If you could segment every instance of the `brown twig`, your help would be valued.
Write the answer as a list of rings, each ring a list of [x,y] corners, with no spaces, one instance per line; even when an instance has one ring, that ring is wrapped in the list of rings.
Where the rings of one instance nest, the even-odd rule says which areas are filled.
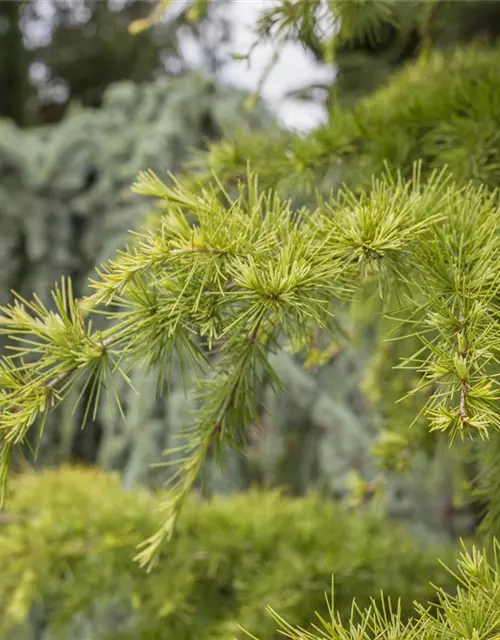
[[[460,416],[463,422],[465,422],[468,420],[467,403],[467,394],[469,389],[467,384],[464,380],[461,385],[460,397],[460,401],[459,406]]]

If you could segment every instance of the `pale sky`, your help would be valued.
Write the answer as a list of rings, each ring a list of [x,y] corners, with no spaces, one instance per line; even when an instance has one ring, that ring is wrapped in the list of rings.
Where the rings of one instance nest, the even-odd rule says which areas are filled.
[[[279,61],[268,78],[263,88],[263,98],[284,126],[306,130],[312,128],[325,120],[326,110],[319,105],[283,98],[288,91],[301,88],[309,84],[333,81],[334,73],[331,67],[322,66],[298,44],[289,44],[284,49]],[[260,11],[273,4],[273,0],[235,0],[224,9],[232,25],[232,45],[220,47],[228,53],[246,53],[254,40],[251,27]],[[245,61],[231,61],[225,66],[221,76],[222,81],[237,87],[253,91],[256,86],[273,54],[272,44],[259,44],[253,52],[250,69]],[[187,58],[196,66],[198,62],[195,44],[186,40],[183,50]]]

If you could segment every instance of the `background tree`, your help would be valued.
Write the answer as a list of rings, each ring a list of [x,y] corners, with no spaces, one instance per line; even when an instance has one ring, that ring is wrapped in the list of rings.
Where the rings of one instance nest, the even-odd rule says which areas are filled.
[[[2,22],[6,35],[1,44],[2,100],[7,101],[0,114],[13,119],[19,124],[30,125],[60,121],[71,102],[93,107],[101,106],[105,89],[111,84],[124,80],[140,83],[150,81],[165,73],[177,75],[189,69],[178,40],[190,32],[203,50],[207,69],[214,71],[218,64],[213,32],[220,45],[225,36],[226,24],[221,6],[207,5],[205,11],[198,11],[194,21],[189,3],[173,5],[171,14],[167,20],[136,36],[128,31],[130,23],[147,16],[154,6],[154,2],[131,0],[23,0],[16,2],[1,0]]]
[[[28,64],[20,24],[20,12],[22,7],[21,3],[13,2],[0,2],[0,34],[2,35],[0,49],[0,117],[7,117],[22,125],[24,120],[26,97]]]

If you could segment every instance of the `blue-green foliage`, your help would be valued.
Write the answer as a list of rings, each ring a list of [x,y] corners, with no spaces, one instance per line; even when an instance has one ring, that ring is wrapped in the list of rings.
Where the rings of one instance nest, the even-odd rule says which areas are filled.
[[[178,77],[166,77],[140,85],[125,81],[107,89],[101,109],[75,107],[60,124],[21,130],[7,121],[0,122],[0,304],[10,299],[12,289],[27,296],[36,290],[42,301],[50,303],[50,290],[62,275],[71,275],[75,295],[80,296],[88,291],[88,277],[94,273],[94,267],[129,241],[128,231],[147,223],[151,214],[151,205],[132,193],[130,187],[139,171],[152,167],[166,179],[168,170],[174,172],[198,149],[211,140],[236,129],[263,126],[269,119],[261,105],[249,115],[243,107],[244,93],[221,86],[201,74],[193,73]],[[123,404],[129,409],[126,423],[103,408],[96,423],[82,433],[79,428],[80,417],[68,406],[54,416],[39,449],[38,464],[43,464],[76,458],[126,472],[128,482],[150,481],[148,465],[159,460],[162,450],[168,443],[170,407],[164,399],[156,400],[141,371],[131,375],[141,380],[142,400],[126,386],[121,391]],[[7,339],[1,335],[0,350]]]

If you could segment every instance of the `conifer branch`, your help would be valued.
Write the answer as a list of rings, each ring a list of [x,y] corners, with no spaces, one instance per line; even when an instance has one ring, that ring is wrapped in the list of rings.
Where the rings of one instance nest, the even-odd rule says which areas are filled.
[[[279,633],[290,640],[369,640],[373,638],[398,638],[409,640],[464,637],[464,630],[473,638],[496,638],[498,634],[500,597],[500,581],[499,544],[496,540],[493,545],[493,554],[473,546],[469,551],[463,544],[463,550],[458,559],[457,570],[447,569],[456,581],[456,587],[451,594],[436,586],[436,606],[431,606],[427,603],[415,604],[415,615],[408,620],[403,619],[400,600],[395,606],[382,595],[379,600],[372,599],[370,607],[361,609],[354,600],[349,619],[343,619],[335,608],[335,590],[332,582],[331,596],[327,598],[328,616],[323,616],[316,612],[316,622],[308,629],[290,624],[272,608],[268,606],[268,612],[276,624]],[[248,638],[259,640],[255,635],[245,632]]]
[[[246,338],[247,347],[244,351],[240,361],[235,366],[230,378],[230,384],[218,407],[216,406],[213,419],[209,419],[210,412],[199,417],[197,430],[190,429],[184,436],[186,444],[175,450],[175,454],[181,452],[185,455],[182,471],[174,475],[170,483],[173,484],[180,479],[180,486],[174,487],[169,498],[163,506],[163,510],[167,515],[157,532],[138,546],[138,552],[135,558],[139,565],[149,571],[153,569],[158,563],[162,545],[171,538],[174,533],[176,524],[186,499],[192,490],[210,450],[213,446],[227,438],[228,434],[225,428],[231,424],[228,415],[231,409],[238,411],[238,396],[241,391],[241,386],[248,374],[249,361],[257,344],[256,339],[264,321],[263,316],[253,328]],[[243,415],[244,425],[249,422],[251,415]],[[208,388],[208,393],[214,393],[214,389],[211,384]]]
[[[166,507],[167,517],[157,533],[140,547],[137,560],[149,568],[156,562],[161,543],[172,535],[177,517],[210,449],[225,444],[240,447],[255,411],[255,392],[264,377],[280,384],[267,359],[271,344],[286,338],[297,350],[305,347],[317,328],[334,329],[334,299],[350,304],[371,285],[385,303],[400,296],[407,298],[416,323],[412,330],[424,347],[401,365],[416,369],[421,377],[420,387],[434,389],[425,410],[432,430],[487,434],[490,428],[500,429],[500,419],[494,406],[499,384],[488,372],[500,349],[497,298],[500,287],[500,241],[489,231],[492,218],[498,212],[496,199],[472,187],[459,189],[441,172],[422,183],[418,165],[410,182],[388,174],[368,192],[356,195],[346,190],[326,201],[320,199],[317,209],[295,211],[273,191],[260,191],[252,173],[231,199],[218,182],[198,192],[179,182],[168,188],[151,172],[142,174],[134,189],[158,200],[164,210],[159,228],[135,234],[135,242],[98,270],[98,279],[91,283],[96,293],[77,303],[73,298],[69,280],[54,291],[55,311],[50,311],[35,297],[33,302],[19,301],[0,310],[3,319],[0,331],[10,335],[12,355],[2,358],[0,372],[0,476],[5,477],[13,444],[20,444],[40,417],[42,427],[49,410],[64,399],[81,378],[90,397],[82,420],[86,420],[92,405],[95,418],[102,388],[110,389],[115,373],[130,384],[126,371],[132,366],[145,365],[157,371],[159,383],[168,378],[173,356],[192,370],[199,394],[194,426],[186,432]],[[92,331],[91,317],[99,312],[113,323],[104,331]],[[463,315],[457,338],[457,308]]]

